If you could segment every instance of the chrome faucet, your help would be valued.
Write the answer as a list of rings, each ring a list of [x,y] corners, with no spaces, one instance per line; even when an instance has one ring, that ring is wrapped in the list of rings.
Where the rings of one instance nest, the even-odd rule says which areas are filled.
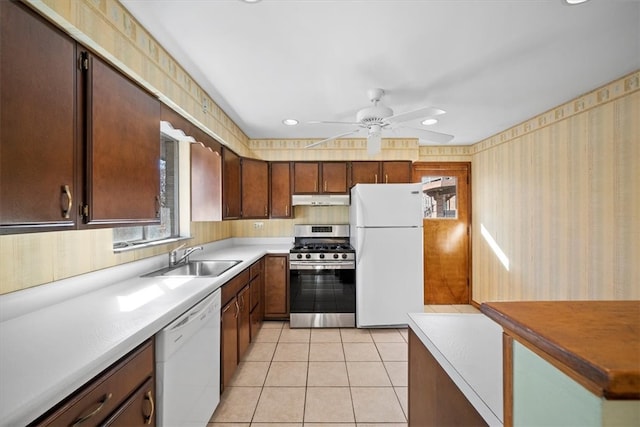
[[[183,248],[186,245],[184,244],[173,250],[169,254],[169,267],[175,266],[184,262],[186,264],[190,255],[194,252],[198,250],[203,250],[203,246],[198,246],[185,249],[183,254],[179,259],[177,254],[179,250]]]

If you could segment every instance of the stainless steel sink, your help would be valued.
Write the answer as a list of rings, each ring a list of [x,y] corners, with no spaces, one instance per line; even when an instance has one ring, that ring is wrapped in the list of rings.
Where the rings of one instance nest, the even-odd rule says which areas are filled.
[[[169,276],[174,277],[215,277],[220,275],[241,262],[240,260],[195,260],[187,262],[187,263],[161,269],[144,275],[143,277]]]

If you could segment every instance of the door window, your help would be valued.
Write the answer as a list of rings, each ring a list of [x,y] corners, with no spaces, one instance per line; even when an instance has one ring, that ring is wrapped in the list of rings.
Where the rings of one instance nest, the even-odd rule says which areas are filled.
[[[452,176],[423,176],[421,182],[422,182],[423,204],[423,215],[425,219],[448,218],[452,218],[456,219],[458,215],[457,202],[457,178]]]

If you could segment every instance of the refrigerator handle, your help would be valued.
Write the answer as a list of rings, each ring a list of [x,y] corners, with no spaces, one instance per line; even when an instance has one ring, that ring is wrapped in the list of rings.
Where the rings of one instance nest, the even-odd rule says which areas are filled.
[[[356,267],[358,266],[363,257],[363,253],[362,253],[364,246],[365,237],[365,233],[366,229],[365,228],[361,228],[357,234],[357,238],[356,259]]]
[[[357,206],[356,213],[356,226],[359,225],[362,227],[366,226],[365,225],[364,220],[364,205],[362,199],[362,197],[356,197],[356,202]]]

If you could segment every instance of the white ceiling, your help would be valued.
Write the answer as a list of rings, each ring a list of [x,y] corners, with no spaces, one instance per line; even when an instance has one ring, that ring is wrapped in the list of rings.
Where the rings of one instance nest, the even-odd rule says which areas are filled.
[[[356,111],[370,105],[366,90],[378,87],[387,91],[383,101],[396,114],[432,105],[447,111],[430,130],[456,135],[450,145],[472,144],[640,68],[640,0],[594,0],[572,7],[559,0],[263,0],[252,5],[239,0],[120,0],[124,5],[250,138],[325,138],[353,130],[354,126],[306,124],[312,120],[355,121]],[[295,127],[283,126],[282,119],[295,118],[302,123]],[[417,136],[397,131],[397,136]],[[416,120],[409,125],[423,126]]]

